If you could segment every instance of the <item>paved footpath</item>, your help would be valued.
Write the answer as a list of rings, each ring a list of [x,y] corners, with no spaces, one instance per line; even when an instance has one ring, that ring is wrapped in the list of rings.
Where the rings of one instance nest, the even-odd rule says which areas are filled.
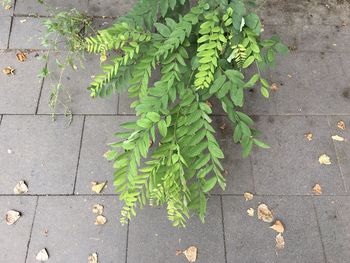
[[[274,262],[293,263],[350,262],[350,48],[350,4],[348,0],[266,0],[259,11],[264,21],[266,37],[276,33],[293,49],[289,55],[279,60],[277,68],[267,73],[267,77],[278,84],[279,90],[273,93],[270,100],[265,100],[255,91],[247,92],[245,110],[253,115],[265,141],[272,145],[270,150],[255,149],[250,158],[242,160],[237,146],[231,142],[231,128],[218,131],[226,156],[224,162],[228,183],[227,192],[216,190],[208,205],[207,223],[203,225],[196,218],[191,221],[186,229],[175,229],[170,226],[163,209],[143,209],[128,226],[122,226],[117,222],[121,205],[113,191],[111,166],[102,156],[120,123],[133,118],[133,113],[129,108],[129,100],[123,95],[105,100],[91,100],[85,88],[98,63],[97,58],[90,57],[85,71],[71,75],[63,81],[71,91],[73,99],[72,110],[75,115],[72,124],[67,126],[65,117],[59,116],[57,122],[51,122],[50,110],[47,105],[50,89],[50,80],[39,81],[36,76],[44,64],[35,58],[41,51],[39,36],[44,32],[40,21],[49,14],[34,0],[17,0],[9,12],[0,8],[0,68],[11,66],[17,70],[14,76],[0,75],[0,214],[3,219],[7,210],[14,209],[22,212],[22,216],[15,225],[9,226],[0,221],[0,263],[38,262],[34,258],[40,249],[46,248],[50,255],[49,262],[85,263],[90,253],[97,252],[101,263],[134,263],[187,262],[183,256],[175,256],[176,249],[184,249],[193,244],[199,249],[197,262],[216,263],[269,263]],[[102,16],[118,16],[124,13],[135,1],[99,0],[54,0],[52,5],[88,10],[100,23]],[[275,252],[275,233],[268,224],[248,216],[246,210],[251,207],[255,208],[261,201],[273,209],[275,217],[284,223],[285,249]],[[95,216],[90,210],[95,203],[103,204],[108,222],[102,226],[94,226]],[[92,194],[90,182],[106,180],[110,183],[101,195]],[[14,185],[23,179],[29,184],[29,193],[19,196],[13,193]],[[24,64],[16,60],[16,51],[31,49]],[[223,113],[218,110],[213,122],[218,126],[228,122]],[[331,165],[320,165],[317,158],[326,153],[331,159]],[[321,185],[323,194],[319,196],[312,195],[312,188],[317,183]],[[254,194],[254,200],[246,202],[242,196],[247,191]],[[333,141],[330,136],[338,134],[348,140],[344,142]],[[343,120],[348,128],[340,130],[337,126],[338,120]],[[314,135],[310,142],[303,135],[310,132]]]

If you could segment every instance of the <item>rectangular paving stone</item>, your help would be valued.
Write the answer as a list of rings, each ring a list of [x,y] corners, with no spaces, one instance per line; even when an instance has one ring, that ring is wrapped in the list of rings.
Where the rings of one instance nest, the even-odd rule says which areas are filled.
[[[119,222],[118,218],[121,206],[116,197],[75,197],[62,196],[60,197],[41,197],[40,196],[28,254],[27,263],[36,262],[35,256],[42,248],[46,248],[50,256],[49,262],[87,262],[89,254],[96,252],[98,255],[99,262],[113,262],[118,263],[125,262],[127,226],[122,226]],[[92,209],[95,204],[100,204],[104,206],[103,214],[108,220],[105,225],[95,225],[96,214],[92,213]]]
[[[9,35],[11,24],[11,17],[4,16],[0,16],[0,22],[2,26],[0,28],[0,49],[5,49],[7,48]]]
[[[12,49],[45,49],[41,44],[43,35],[45,31],[45,27],[41,24],[46,18],[18,17],[14,17],[13,20],[9,47]]]
[[[114,172],[113,163],[108,162],[103,156],[105,152],[106,152],[110,149],[107,144],[119,140],[114,135],[116,132],[124,130],[119,126],[125,122],[132,121],[135,117],[113,116],[86,116],[83,138],[79,164],[77,180],[75,192],[77,194],[94,194],[91,190],[91,182],[95,181],[99,182],[108,181],[107,187],[103,191],[103,193],[111,194],[115,193],[113,183],[114,179],[113,172]]]
[[[90,0],[88,9],[90,14],[94,16],[108,16],[117,17],[121,16],[125,14],[135,5],[137,1],[136,0],[124,1],[116,1],[118,2],[111,0]]]
[[[7,114],[34,114],[36,110],[41,86],[41,81],[37,76],[40,71],[44,66],[44,63],[40,61],[36,58],[37,52],[27,52],[27,60],[23,62],[18,61],[16,57],[16,52],[0,52],[0,68],[11,67],[15,70],[14,75],[10,75],[0,74],[0,91],[1,95],[0,106],[0,113]]]
[[[321,240],[314,209],[310,198],[300,197],[261,197],[255,196],[252,201],[246,202],[243,197],[223,196],[224,220],[227,257],[227,262],[238,262],[242,263],[261,262],[291,263],[300,262],[313,262],[318,263],[325,262],[323,255]],[[275,238],[278,233],[269,228],[270,224],[257,219],[257,207],[260,202],[266,204],[269,208],[273,210],[274,218],[280,220],[284,224],[285,230],[284,234],[285,246],[283,250],[275,251]],[[249,208],[255,208],[255,217],[249,217],[245,211]]]
[[[82,12],[86,12],[87,10],[88,0],[49,0],[44,2],[47,4],[41,4],[36,0],[17,0],[16,5],[15,12],[14,10],[15,15],[37,15],[44,16],[53,15],[53,13],[58,11],[67,10],[74,8]]]
[[[0,194],[13,194],[13,189],[18,181],[23,180],[28,184],[29,188],[28,194],[67,194],[72,193],[76,171],[83,117],[75,116],[71,125],[67,125],[67,122],[63,116],[53,123],[50,116],[13,116],[7,115],[3,117],[0,129],[0,162],[2,181],[0,188]]]
[[[15,0],[10,0],[9,5],[10,6],[12,7],[9,9],[5,9],[5,7],[1,4],[4,2],[0,2],[0,17],[3,16],[11,16],[13,15],[14,5]]]
[[[324,245],[326,258],[328,262],[336,263],[347,262],[350,256],[350,250],[348,249],[350,245],[350,230],[349,221],[350,197],[346,196],[328,197],[321,196],[313,199],[314,201],[321,232],[322,240]]]
[[[350,116],[330,116],[329,119],[331,130],[331,134],[333,135],[337,135],[343,137],[345,141],[340,142],[338,141],[333,141],[337,155],[343,178],[345,182],[347,192],[350,188],[350,147],[349,140],[350,138],[348,128],[349,130],[350,124]],[[346,127],[345,131],[338,128],[337,123],[341,120],[345,122]]]
[[[335,152],[330,135],[330,131],[326,117],[319,116],[259,116],[256,126],[263,134],[260,138],[271,146],[270,150],[254,147],[251,155],[256,189],[258,194],[304,195],[312,194],[312,187],[317,183],[323,186],[323,193],[331,195],[341,194],[345,193],[343,182],[338,165]],[[331,158],[332,165],[321,165],[318,159],[322,154],[326,154]],[[304,134],[309,132],[313,133],[313,138],[310,142],[305,138]]]
[[[17,222],[12,225],[8,225],[4,222],[1,222],[0,227],[0,244],[1,262],[25,262],[25,258],[27,249],[27,245],[30,237],[31,228],[35,211],[37,197],[22,196],[10,197],[0,196],[1,210],[1,215],[3,220],[4,220],[6,212],[10,210],[14,210],[20,212],[21,216]]]
[[[186,262],[186,259],[182,256],[176,256],[175,253],[177,249],[183,250],[192,245],[198,247],[198,258],[196,262],[221,263],[225,262],[223,234],[222,229],[221,206],[220,197],[212,197],[208,203],[208,210],[206,218],[206,224],[202,224],[198,218],[192,218],[185,229],[174,228],[168,220],[166,214],[166,208],[152,208],[148,207],[142,210],[138,211],[137,217],[131,221],[129,229],[128,258],[128,263],[137,263],[141,260],[143,263],[164,262]]]
[[[118,100],[118,94],[113,94],[103,98],[98,97],[93,99],[90,95],[88,88],[93,79],[92,76],[100,73],[99,57],[96,55],[86,55],[86,62],[83,62],[85,68],[81,67],[78,61],[74,62],[78,65],[78,70],[73,70],[70,66],[64,72],[61,84],[63,86],[59,96],[60,101],[66,104],[73,114],[117,114]],[[50,59],[49,64],[49,68],[51,75],[45,79],[42,92],[38,113],[50,113],[53,111],[49,106],[50,95],[54,85],[57,85],[60,75],[61,70],[55,62],[57,58],[62,63],[64,63],[64,55],[56,54],[52,53]],[[56,108],[56,113],[64,113],[65,109],[61,103]]]

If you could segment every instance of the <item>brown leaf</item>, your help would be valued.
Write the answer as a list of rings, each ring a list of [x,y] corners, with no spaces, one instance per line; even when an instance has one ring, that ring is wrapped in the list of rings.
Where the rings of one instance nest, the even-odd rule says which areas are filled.
[[[222,125],[220,127],[221,130],[225,130],[226,126],[226,123],[222,123]]]
[[[47,250],[44,248],[38,252],[36,256],[36,260],[39,261],[43,262],[48,261],[49,257]]]
[[[247,208],[247,212],[248,216],[249,216],[253,217],[255,213],[255,210],[253,208],[249,208],[248,210]]]
[[[103,205],[99,204],[95,204],[93,207],[92,212],[96,214],[101,215],[103,213],[104,207]]]
[[[98,263],[98,256],[96,252],[91,254],[90,254],[88,258],[88,263]]]
[[[15,71],[15,69],[9,66],[7,67],[6,67],[2,70],[3,72],[3,74],[8,75],[14,75]]]
[[[325,154],[322,154],[319,158],[319,162],[320,164],[329,165],[331,164],[331,161],[329,156]]]
[[[337,141],[342,142],[346,140],[342,137],[337,135],[333,135],[332,138],[334,141]]]
[[[271,226],[269,227],[279,233],[283,233],[284,231],[284,227],[281,221],[280,220],[276,220],[274,224]]]
[[[189,262],[195,262],[197,258],[197,247],[193,246],[190,246],[190,247],[183,251],[183,253]]]
[[[176,251],[176,256],[178,256],[182,254],[182,251],[178,249]]]
[[[7,225],[12,225],[17,222],[17,220],[21,217],[21,213],[17,211],[13,210],[11,210],[7,212],[5,218]]]
[[[9,5],[5,5],[4,9],[6,10],[10,10],[12,7],[12,6],[8,4]]]
[[[105,181],[101,183],[95,182],[91,182],[92,187],[92,191],[99,194],[99,193],[103,192],[102,191],[105,187],[107,183],[107,181]]]
[[[279,88],[277,84],[278,83],[272,83],[270,89],[273,91],[277,91]]]
[[[253,194],[249,192],[245,192],[244,195],[245,201],[251,201],[253,199],[254,195]]]
[[[95,223],[95,225],[104,225],[107,221],[106,217],[102,215],[98,215],[96,218]]]
[[[21,181],[17,183],[13,191],[14,191],[15,194],[20,194],[27,193],[29,189],[28,188],[27,184],[23,181]]]
[[[280,234],[282,233],[279,233],[276,237],[276,249],[284,249],[285,245],[284,237]]]
[[[17,60],[21,62],[25,62],[27,59],[27,54],[21,51],[17,53],[16,56]]]
[[[342,130],[345,130],[346,129],[345,122],[341,120],[339,120],[337,124],[337,127]]]
[[[310,132],[306,133],[304,135],[307,140],[311,141],[313,138],[313,134]]]
[[[271,223],[273,220],[273,216],[272,212],[268,207],[267,205],[262,203],[258,207],[258,219],[259,219],[265,222]]]
[[[321,195],[322,193],[322,189],[320,185],[318,184],[314,184],[316,185],[312,188],[312,192],[317,195]]]

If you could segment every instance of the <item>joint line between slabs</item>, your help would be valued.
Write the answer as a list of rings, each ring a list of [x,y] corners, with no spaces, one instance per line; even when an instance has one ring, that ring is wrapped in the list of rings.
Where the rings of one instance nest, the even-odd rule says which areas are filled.
[[[327,261],[327,257],[326,255],[324,243],[322,235],[321,228],[319,222],[318,215],[314,201],[314,198],[312,201],[312,204],[314,211],[316,219],[316,221],[320,237],[321,244],[323,253],[323,255],[325,262],[329,262]]]
[[[78,156],[77,163],[76,172],[74,181],[73,190],[72,194],[74,195],[76,189],[76,185],[77,181],[79,167],[80,161],[81,152],[83,140],[85,126],[86,116],[84,115],[82,127],[80,141]]]
[[[129,232],[130,220],[128,220],[127,230],[126,239],[126,244],[125,259],[125,263],[129,262],[128,261],[128,253],[129,237]]]
[[[221,211],[222,221],[222,230],[223,234],[224,250],[224,258],[226,263],[228,262],[227,259],[227,253],[226,240],[225,231],[224,218],[223,203],[223,199],[221,195],[220,198]]]
[[[27,261],[29,250],[30,245],[32,236],[33,226],[34,228],[34,223],[36,216],[37,209],[39,200],[39,195],[36,199],[36,204],[35,206],[33,218],[30,231],[29,239],[27,243],[27,247],[26,251],[25,260],[24,262],[26,263]]]
[[[38,115],[38,112],[41,98],[42,94],[43,86],[44,88],[44,83],[46,78],[44,78],[46,77],[42,78],[40,89],[39,95],[38,97],[37,104],[36,108],[35,115]],[[48,65],[48,64],[46,61],[45,68],[46,70]]]

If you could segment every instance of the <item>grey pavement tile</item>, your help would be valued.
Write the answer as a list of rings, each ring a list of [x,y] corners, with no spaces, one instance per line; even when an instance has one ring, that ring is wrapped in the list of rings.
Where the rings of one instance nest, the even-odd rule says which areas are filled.
[[[5,8],[2,4],[3,0],[1,3],[0,1],[0,17],[3,16],[12,16],[14,11],[14,4],[15,0],[11,0],[9,4],[12,7],[9,9],[5,9]]]
[[[118,113],[118,114],[123,115],[134,115],[136,114],[134,109],[130,108],[131,103],[134,101],[134,98],[129,98],[126,90],[120,94],[119,95]]]
[[[331,129],[331,134],[333,135],[337,135],[342,137],[346,140],[342,142],[336,141],[333,142],[335,146],[336,151],[343,178],[345,182],[347,191],[349,191],[350,187],[350,141],[349,143],[350,138],[349,134],[350,122],[350,116],[330,116],[329,118]],[[337,123],[341,120],[345,122],[346,128],[345,130],[342,130],[337,127]]]
[[[175,253],[177,249],[183,250],[192,245],[198,247],[198,257],[196,262],[201,263],[208,262],[225,263],[224,253],[224,245],[222,227],[221,208],[220,197],[212,197],[208,203],[208,209],[206,219],[206,224],[202,224],[198,218],[192,218],[185,229],[174,228],[168,220],[166,214],[166,208],[152,208],[148,207],[138,211],[137,217],[131,221],[129,228],[128,259],[128,263],[138,263],[141,259],[142,263],[165,262],[184,262],[187,260],[181,256],[176,256]]]
[[[0,189],[0,194],[13,194],[13,189],[17,182],[21,180],[26,181],[29,187],[29,194],[67,194],[72,193],[76,170],[83,121],[83,117],[75,116],[71,125],[69,127],[63,117],[52,123],[51,116],[17,116],[7,115],[3,117],[0,129],[0,163],[2,179],[2,183]]]
[[[137,1],[136,0],[124,1],[102,0],[90,0],[89,3],[88,9],[90,14],[96,16],[109,16],[116,17],[121,16],[125,14],[134,6]]]
[[[88,0],[45,0],[45,4],[41,4],[36,0],[17,0],[16,5],[15,12],[14,10],[15,15],[36,15],[45,16],[52,15],[53,12],[57,12],[56,9],[60,11],[63,10],[69,10],[74,8],[82,12],[87,12]]]
[[[9,35],[11,24],[11,17],[1,16],[0,17],[0,25],[1,23],[0,32],[0,49],[5,49],[7,48]]]
[[[350,252],[349,248],[350,244],[350,228],[349,224],[350,196],[327,197],[321,196],[320,197],[314,198],[315,208],[317,212],[318,222],[319,222],[322,239],[324,246],[327,262],[338,263],[348,262],[350,256]]]
[[[75,62],[78,66],[78,70],[74,70],[70,67],[64,72],[61,84],[64,85],[59,96],[59,100],[65,104],[74,114],[117,114],[118,100],[118,96],[114,94],[104,98],[91,98],[90,93],[87,89],[92,81],[92,76],[98,74],[100,69],[99,62],[99,57],[95,55],[87,55],[85,61],[83,62],[84,68],[79,67],[79,62]],[[38,113],[51,113],[52,111],[49,106],[50,95],[52,88],[55,84],[57,85],[61,70],[55,63],[56,59],[61,60],[61,63],[65,60],[61,54],[51,54],[49,64],[49,68],[51,75],[45,79],[42,92]],[[64,113],[65,109],[62,104],[58,104],[56,110],[57,113]]]
[[[0,91],[1,95],[0,106],[0,113],[7,114],[34,114],[36,110],[41,86],[41,81],[37,76],[40,71],[44,66],[44,63],[36,59],[37,53],[35,52],[27,52],[27,60],[24,62],[19,62],[16,58],[16,52],[0,52],[0,68],[11,67],[16,70],[14,75],[8,75],[0,74]]]
[[[41,18],[25,17],[27,18],[21,17],[14,17],[13,20],[11,33],[10,40],[9,48],[14,49],[44,49],[42,45],[41,45],[43,33],[46,31],[42,23],[45,19]]]
[[[91,182],[95,181],[99,182],[108,181],[107,187],[103,191],[103,193],[111,194],[115,193],[113,183],[113,164],[108,162],[102,155],[110,149],[107,144],[118,140],[112,135],[121,130],[120,125],[125,122],[132,121],[133,117],[115,116],[87,116],[85,122],[80,158],[75,193],[78,194],[94,194],[91,190]]]
[[[246,202],[243,197],[223,196],[224,222],[227,256],[227,262],[252,263],[252,262],[287,263],[318,263],[325,262],[320,235],[312,202],[311,197],[254,197],[253,201]],[[269,228],[270,224],[257,219],[256,212],[254,217],[248,217],[246,210],[253,207],[257,213],[257,207],[260,202],[268,205],[273,211],[275,219],[281,220],[285,227],[285,231],[283,235],[285,240],[285,249],[277,251],[275,249],[275,238],[277,234],[275,231]]]
[[[262,149],[255,146],[251,155],[256,189],[257,194],[305,195],[312,194],[312,188],[317,182],[324,187],[324,193],[329,195],[344,194],[345,192],[343,182],[338,165],[334,148],[330,135],[330,131],[326,116],[259,116],[257,123],[257,129],[263,132],[262,140],[268,143],[272,147],[269,149]],[[323,154],[327,154],[331,159],[332,165],[320,165],[318,158]],[[303,135],[309,132],[313,133],[313,141],[308,141]]]
[[[13,225],[8,225],[4,222],[1,222],[0,227],[0,244],[1,262],[25,262],[28,240],[29,242],[30,236],[31,228],[35,211],[37,197],[19,196],[14,197],[10,197],[0,196],[1,210],[1,216],[3,220],[7,211],[10,210],[15,210],[21,212],[21,218]]]
[[[117,218],[121,209],[121,205],[117,198],[112,196],[108,197],[93,197],[62,196],[58,197],[40,197],[39,200],[28,253],[27,263],[36,262],[35,257],[38,251],[43,248],[47,249],[50,256],[49,262],[87,262],[89,254],[96,252],[99,258],[99,262],[112,262],[118,263],[125,262],[127,233],[127,226],[122,226]],[[94,225],[96,215],[92,211],[93,204],[100,204],[104,206],[104,210],[103,214],[108,220],[105,225]]]
[[[226,181],[226,188],[224,192],[219,186],[212,193],[221,194],[242,194],[245,192],[254,192],[254,180],[252,172],[252,168],[250,158],[242,158],[242,150],[240,145],[233,142],[233,130],[229,121],[227,117],[223,116],[218,116],[213,118],[213,125],[215,128],[217,137],[225,156],[225,158],[221,160],[223,167],[227,173],[224,173]],[[224,127],[224,129],[220,129]]]

